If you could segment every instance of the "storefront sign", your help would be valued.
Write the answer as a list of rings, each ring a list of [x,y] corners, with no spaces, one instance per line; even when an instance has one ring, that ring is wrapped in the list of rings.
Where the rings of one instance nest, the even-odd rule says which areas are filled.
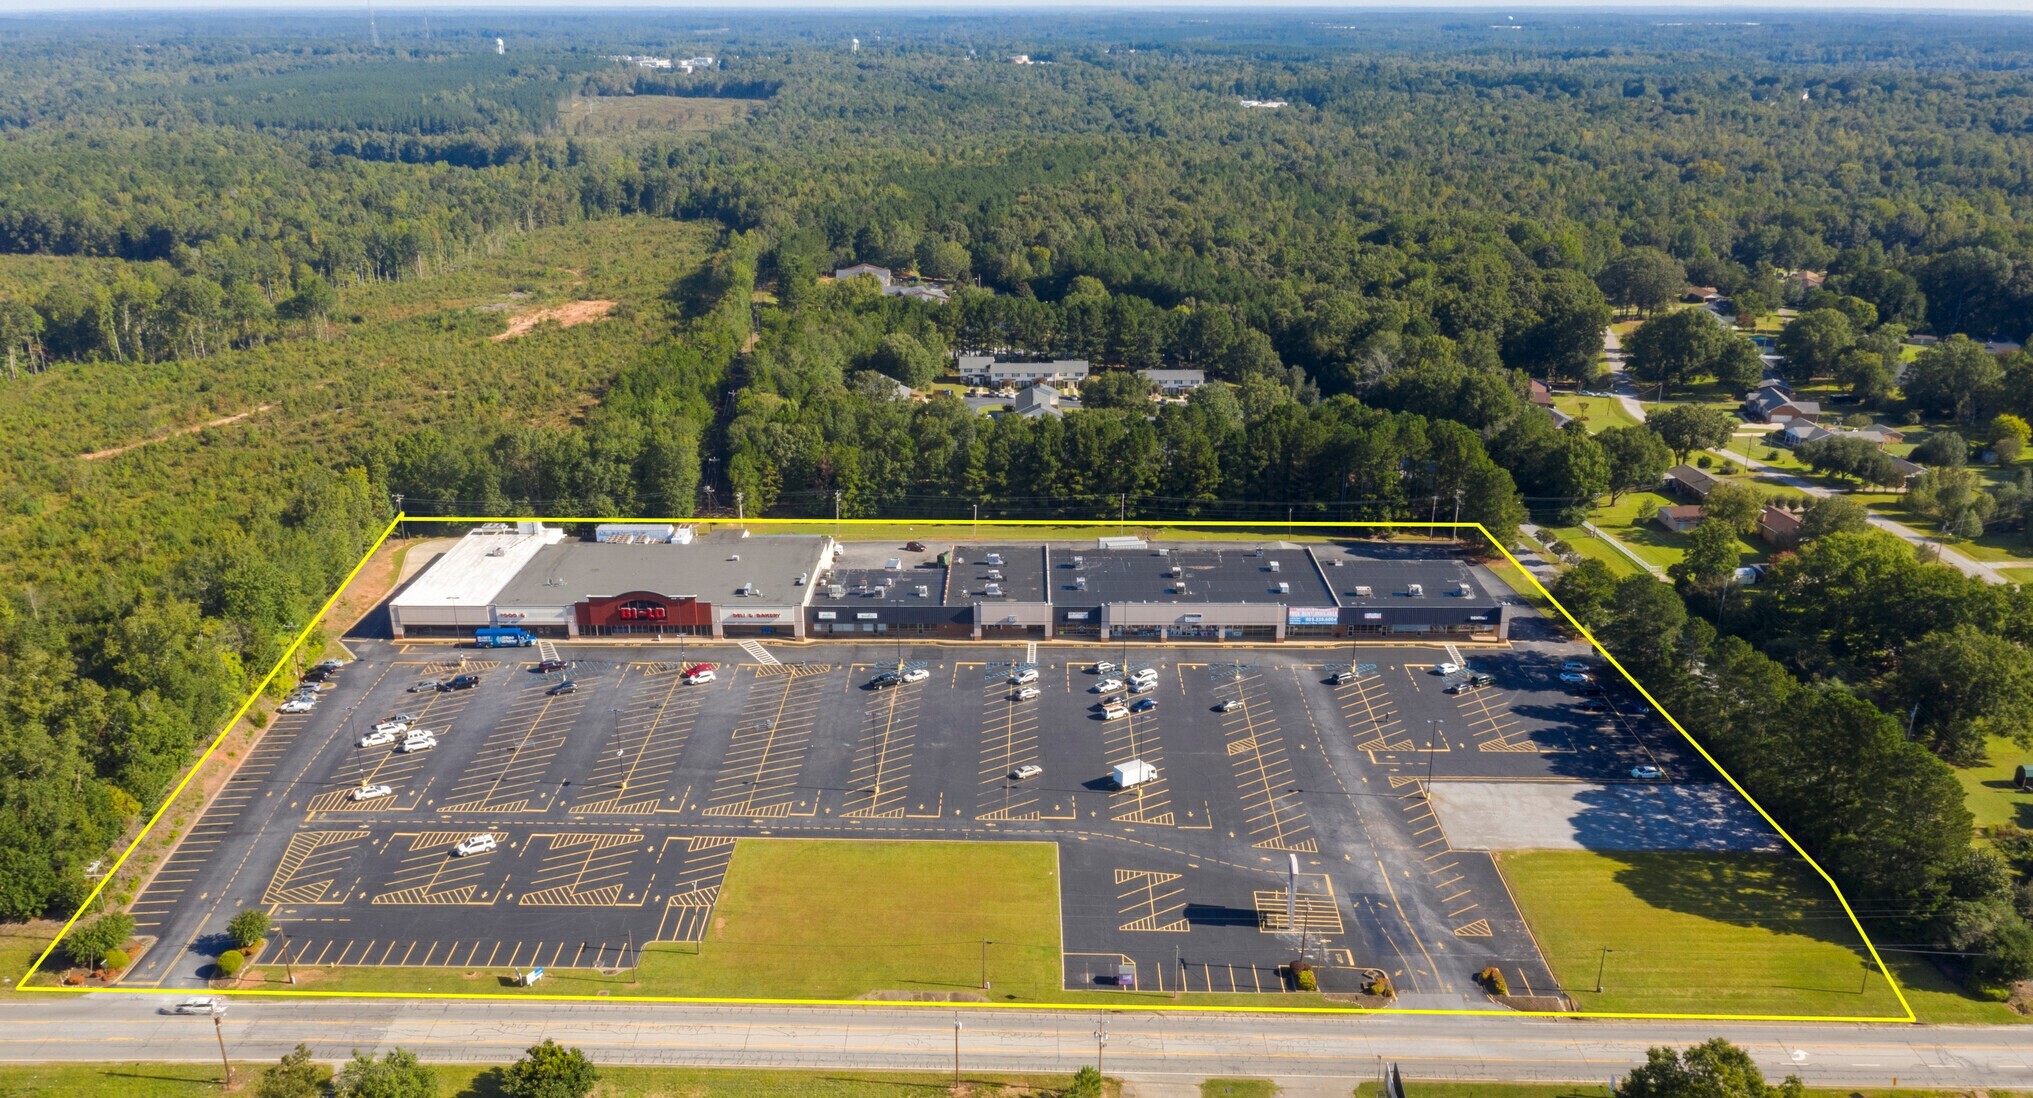
[[[1335,625],[1338,621],[1338,607],[1307,607],[1293,606],[1287,608],[1287,625]]]

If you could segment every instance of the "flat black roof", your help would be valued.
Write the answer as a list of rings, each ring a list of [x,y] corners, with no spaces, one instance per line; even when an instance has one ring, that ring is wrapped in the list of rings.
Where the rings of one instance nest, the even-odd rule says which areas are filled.
[[[1050,556],[1050,596],[1052,603],[1079,606],[1116,603],[1270,603],[1301,606],[1333,606],[1336,602],[1304,549],[1154,542],[1146,549],[1054,549]]]
[[[1416,605],[1438,606],[1457,605],[1463,600],[1490,606],[1497,602],[1466,558],[1450,548],[1431,545],[1386,545],[1358,543],[1311,546],[1311,551],[1333,588],[1335,599],[1341,606]]]
[[[949,605],[970,605],[975,602],[1047,602],[1045,575],[1046,548],[1041,544],[1025,545],[955,545],[949,572],[946,600]],[[988,595],[991,583],[1001,595]]]
[[[945,570],[936,564],[936,559],[911,567],[908,559],[900,555],[899,562],[903,566],[893,570],[886,567],[864,568],[834,568],[826,573],[826,583],[816,586],[810,603],[815,606],[882,600],[912,604],[940,605],[945,586]],[[833,586],[842,589],[842,595],[836,598],[830,593]],[[921,586],[927,590],[922,598],[916,591]]]

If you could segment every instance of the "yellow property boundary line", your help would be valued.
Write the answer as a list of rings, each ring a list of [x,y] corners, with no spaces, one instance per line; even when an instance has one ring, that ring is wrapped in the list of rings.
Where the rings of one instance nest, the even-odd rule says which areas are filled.
[[[1827,884],[1904,1011],[1903,1015],[1867,1016],[1582,1011],[1519,1011],[1510,1013],[1470,1009],[1253,1006],[1249,1007],[1145,1003],[1103,1003],[877,1002],[866,1000],[600,995],[238,990],[233,995],[284,998],[649,1002],[722,1005],[810,1005],[912,1007],[945,1009],[1214,1012],[1249,1013],[1450,1015],[1486,1018],[1511,1016],[1696,1021],[1756,1021],[1854,1023],[1909,1023],[1917,1021],[1913,1008],[1837,884],[1740,783],[1674,718],[1556,598],[1481,523],[1300,521],[1284,524],[1294,530],[1414,529],[1428,532],[1476,530],[1596,650],[1634,687]],[[1058,520],[721,519],[620,517],[496,516],[410,516],[398,513],[252,692],[97,885],[16,985],[19,991],[142,995],[187,994],[177,990],[111,987],[32,986],[28,983],[189,783],[290,660],[384,542],[404,522],[467,524],[510,522],[589,523],[664,523],[721,526],[777,525],[896,526],[1082,527],[1105,530],[1106,521],[1083,524]],[[1138,528],[1269,529],[1276,523],[1212,520],[1196,522],[1138,522]]]

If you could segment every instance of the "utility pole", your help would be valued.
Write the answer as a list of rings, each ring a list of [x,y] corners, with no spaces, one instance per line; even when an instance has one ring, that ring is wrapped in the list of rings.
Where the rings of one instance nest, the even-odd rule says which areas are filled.
[[[1181,948],[1175,941],[1175,956],[1174,971],[1177,982],[1172,996],[1175,1001],[1180,998],[1185,980],[1183,964],[1181,956]]]
[[[954,1042],[954,1078],[955,1088],[959,1087],[961,1080],[960,1057],[960,1036],[963,1029],[963,1022],[957,1019],[953,1022]]]
[[[842,492],[838,489],[833,490],[833,498],[835,525],[835,537],[837,541],[839,536],[840,514],[840,509]]]
[[[233,1082],[232,1068],[226,1050],[223,1039],[222,1018],[216,1002],[212,1009],[212,1016],[215,1026],[215,1034],[217,1038],[222,1060],[225,1076],[224,1084],[222,1089],[230,1090]]]
[[[1097,1018],[1097,1027],[1094,1036],[1097,1041],[1097,1074],[1103,1071],[1103,1057],[1104,1049],[1108,1039],[1105,1014]]]
[[[979,505],[978,501],[972,504],[972,535],[978,537]]]
[[[735,493],[737,504],[737,517],[738,521],[745,522],[745,495],[744,491],[737,489]]]

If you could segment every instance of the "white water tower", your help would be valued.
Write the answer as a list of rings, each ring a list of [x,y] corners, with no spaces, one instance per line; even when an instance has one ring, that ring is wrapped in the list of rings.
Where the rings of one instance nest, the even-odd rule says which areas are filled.
[[[505,41],[501,38],[497,37],[495,40],[495,50],[498,55],[505,55]]]

